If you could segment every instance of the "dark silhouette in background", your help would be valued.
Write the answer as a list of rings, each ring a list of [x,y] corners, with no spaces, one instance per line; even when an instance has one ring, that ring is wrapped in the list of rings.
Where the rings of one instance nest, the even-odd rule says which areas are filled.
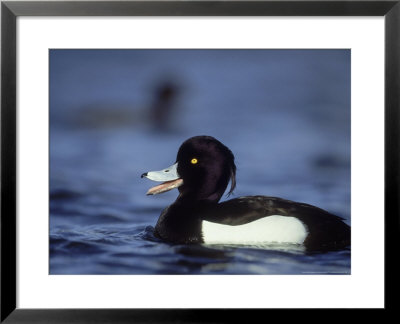
[[[72,127],[95,129],[114,128],[126,128],[135,127],[139,125],[149,125],[152,132],[159,132],[164,133],[177,131],[176,119],[177,114],[178,96],[182,91],[180,86],[175,82],[171,80],[157,81],[155,86],[151,86],[149,90],[148,103],[143,105],[132,102],[120,103],[122,102],[93,102],[81,106],[79,113],[70,115],[66,118],[62,121]],[[134,88],[133,91],[138,91]]]
[[[151,123],[154,129],[157,131],[165,132],[172,131],[172,120],[175,114],[177,107],[177,100],[181,89],[173,82],[169,80],[161,82],[156,88],[154,94],[154,101],[151,107],[150,118]]]

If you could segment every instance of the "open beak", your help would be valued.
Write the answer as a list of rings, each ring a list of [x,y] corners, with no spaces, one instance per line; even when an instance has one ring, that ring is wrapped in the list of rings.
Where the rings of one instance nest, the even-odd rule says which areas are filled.
[[[182,185],[183,181],[179,176],[177,172],[177,167],[178,163],[175,164],[165,169],[158,171],[152,171],[142,174],[141,177],[145,177],[149,179],[154,181],[163,182],[161,184],[151,188],[147,191],[146,195],[154,195],[169,191]]]

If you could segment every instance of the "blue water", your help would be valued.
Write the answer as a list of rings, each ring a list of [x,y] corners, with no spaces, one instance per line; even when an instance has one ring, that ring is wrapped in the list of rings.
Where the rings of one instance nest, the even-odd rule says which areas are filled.
[[[259,50],[183,51],[142,50],[106,51],[52,50],[50,58],[50,274],[350,274],[350,250],[310,253],[295,245],[231,246],[181,245],[166,244],[153,236],[153,229],[161,210],[176,199],[176,190],[156,196],[145,196],[146,191],[155,183],[139,177],[143,172],[162,169],[174,163],[178,146],[189,137],[202,134],[214,136],[228,146],[235,155],[237,167],[237,187],[232,198],[244,195],[271,195],[316,205],[342,217],[350,224],[350,52],[346,50]],[[156,89],[159,84],[168,84],[173,90],[169,100],[160,101]],[[160,120],[154,119],[157,103],[169,114]]]

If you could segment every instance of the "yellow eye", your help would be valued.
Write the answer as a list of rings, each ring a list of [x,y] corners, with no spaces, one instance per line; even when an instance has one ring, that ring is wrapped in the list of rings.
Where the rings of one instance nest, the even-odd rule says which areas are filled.
[[[195,158],[194,157],[191,161],[192,164],[197,164],[198,162],[199,161]]]

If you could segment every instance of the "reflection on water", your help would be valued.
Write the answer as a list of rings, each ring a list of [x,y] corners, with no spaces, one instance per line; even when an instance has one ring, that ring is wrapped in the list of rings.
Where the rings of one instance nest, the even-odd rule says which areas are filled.
[[[81,231],[61,229],[53,230],[50,236],[51,270],[52,274],[188,274],[345,274],[350,274],[350,251],[346,250],[326,253],[306,253],[302,247],[293,245],[235,246],[177,245],[167,244],[156,239],[152,234],[154,228],[139,226],[133,227],[97,226],[80,227]]]
[[[179,145],[188,137],[205,134],[217,137],[234,152],[238,168],[237,185],[233,198],[245,195],[271,195],[316,205],[342,217],[350,224],[350,52],[345,50],[289,51],[226,51],[159,51],[107,51],[51,50],[50,62],[50,274],[313,274],[317,273],[346,274],[350,273],[350,250],[334,251],[327,253],[308,253],[296,245],[234,246],[187,246],[166,244],[153,236],[153,228],[162,209],[176,198],[177,190],[153,197],[144,195],[151,184],[139,176],[145,171],[159,169],[174,162]]]

